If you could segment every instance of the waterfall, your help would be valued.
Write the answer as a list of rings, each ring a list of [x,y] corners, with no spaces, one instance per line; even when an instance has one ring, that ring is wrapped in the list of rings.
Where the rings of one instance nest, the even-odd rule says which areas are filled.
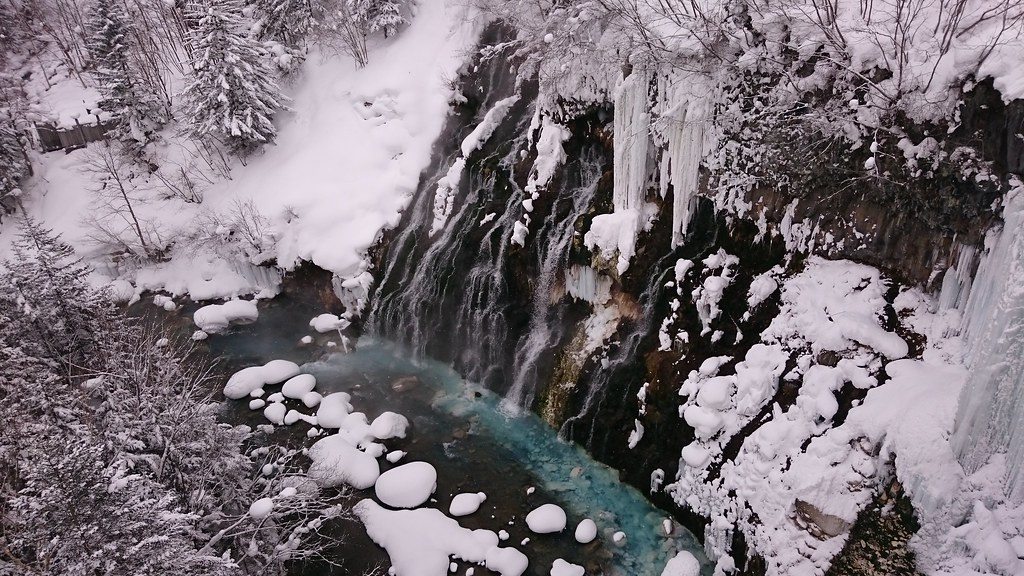
[[[366,331],[409,347],[413,354],[449,362],[466,378],[506,395],[505,408],[514,411],[531,406],[537,385],[545,380],[574,323],[566,317],[573,305],[566,294],[571,251],[579,246],[578,222],[592,207],[603,174],[608,164],[603,143],[569,140],[573,132],[545,116],[535,117],[535,87],[523,86],[513,95],[507,63],[498,57],[482,63],[472,76],[483,76],[486,81],[466,80],[472,84],[505,85],[480,90],[475,114],[450,118],[431,166],[397,228],[388,233],[373,273],[377,280],[371,296]],[[595,118],[574,121],[580,135],[594,127]],[[514,242],[517,232],[529,225],[529,242]],[[563,144],[573,146],[570,162],[559,152]]]
[[[538,274],[534,284],[530,307],[530,319],[526,334],[517,347],[514,360],[512,381],[503,406],[529,408],[532,404],[537,382],[545,377],[541,369],[541,360],[552,355],[564,338],[566,328],[563,307],[556,305],[555,283],[560,277],[564,279],[568,272],[567,268],[570,246],[577,233],[573,225],[589,208],[595,195],[602,172],[599,160],[591,155],[582,160],[580,169],[581,179],[579,186],[561,195],[559,200],[569,206],[563,217],[554,209],[545,217],[544,224],[538,238],[543,240],[531,243],[534,258],[539,263]]]
[[[968,343],[967,354],[970,374],[961,395],[952,443],[959,459],[968,475],[978,470],[996,453],[1006,452],[1007,472],[1005,488],[1007,495],[1015,502],[1024,503],[1024,184],[1014,181],[1014,190],[1008,193],[1004,205],[1004,225],[998,234],[990,236],[987,242],[988,253],[980,265],[965,308],[962,331]]]

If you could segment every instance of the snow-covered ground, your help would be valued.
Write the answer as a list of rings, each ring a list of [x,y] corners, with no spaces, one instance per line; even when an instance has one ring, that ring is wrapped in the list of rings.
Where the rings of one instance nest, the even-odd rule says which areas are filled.
[[[165,290],[203,300],[273,289],[276,278],[253,277],[249,260],[270,261],[287,270],[307,260],[344,278],[356,278],[366,269],[365,254],[383,228],[394,226],[415,188],[446,117],[455,79],[474,46],[481,26],[475,12],[463,2],[427,0],[418,4],[409,26],[396,36],[371,45],[368,66],[358,70],[346,56],[314,53],[306,60],[299,80],[290,88],[290,112],[281,112],[275,120],[279,128],[277,143],[245,163],[233,162],[229,180],[217,176],[205,187],[202,204],[163,198],[153,178],[138,178],[130,191],[145,232],[171,247],[170,261],[141,268],[104,265],[103,248],[91,240],[95,233],[83,220],[96,206],[90,190],[98,188],[97,176],[86,172],[89,157],[96,145],[67,154],[56,152],[34,157],[35,175],[24,188],[25,209],[97,261],[97,268],[108,277],[123,275],[140,289]],[[50,90],[39,90],[40,106],[63,118],[96,101],[95,89],[83,89],[76,79],[67,79]],[[241,206],[262,223],[256,239],[262,248],[248,258],[218,246],[217,239],[226,235]],[[155,146],[155,155],[169,162],[181,162],[183,141],[175,135],[173,125],[164,130],[163,144]],[[8,246],[15,226],[4,226],[0,233],[0,246]]]

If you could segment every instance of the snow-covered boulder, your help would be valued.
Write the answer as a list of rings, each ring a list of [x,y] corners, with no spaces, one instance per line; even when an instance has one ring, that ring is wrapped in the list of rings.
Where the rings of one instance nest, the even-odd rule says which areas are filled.
[[[453,498],[449,508],[450,515],[454,517],[459,517],[469,515],[475,513],[486,499],[486,494],[482,492],[477,493],[462,493],[458,494]]]
[[[598,530],[596,524],[593,520],[587,518],[580,522],[575,531],[575,537],[576,541],[582,544],[586,544],[592,542],[597,536]]]
[[[348,393],[342,392],[336,392],[323,397],[320,401],[316,415],[320,426],[324,428],[340,428],[353,408],[350,402],[351,397]]]
[[[437,473],[435,468],[430,464],[425,462],[411,462],[384,472],[376,481],[375,492],[377,496],[384,504],[396,508],[414,508],[426,502],[436,488]]]
[[[386,411],[373,420],[370,426],[370,433],[376,438],[380,440],[385,440],[395,438],[404,438],[409,424],[408,419],[404,416],[390,411]]]
[[[582,566],[570,563],[560,558],[554,561],[550,572],[550,576],[585,576],[585,568]]]
[[[302,399],[304,395],[312,391],[316,385],[316,380],[314,376],[310,374],[299,374],[288,379],[283,385],[281,391],[286,398],[297,399]]]
[[[557,505],[548,503],[540,506],[529,513],[526,518],[526,522],[531,531],[538,534],[543,534],[560,532],[565,529],[567,521],[566,513],[562,508]]]
[[[332,487],[345,484],[357,489],[366,489],[374,485],[380,476],[379,464],[375,458],[359,450],[344,438],[337,435],[331,435],[317,441],[309,448],[309,457],[312,462],[308,474],[319,486]]]
[[[215,304],[202,307],[193,314],[193,321],[199,329],[208,333],[216,333],[225,330],[232,324],[242,324],[257,321],[259,313],[255,301],[233,300],[222,304]]]

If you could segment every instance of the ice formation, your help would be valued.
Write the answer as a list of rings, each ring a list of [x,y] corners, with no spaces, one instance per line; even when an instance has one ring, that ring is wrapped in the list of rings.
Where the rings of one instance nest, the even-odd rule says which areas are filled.
[[[968,475],[979,470],[993,454],[1005,452],[1007,464],[1005,487],[1007,495],[1017,503],[1024,503],[1024,184],[1017,181],[1005,201],[1003,230],[991,243],[989,251],[978,271],[965,311],[963,331],[967,338],[970,375],[961,395],[952,445]]]

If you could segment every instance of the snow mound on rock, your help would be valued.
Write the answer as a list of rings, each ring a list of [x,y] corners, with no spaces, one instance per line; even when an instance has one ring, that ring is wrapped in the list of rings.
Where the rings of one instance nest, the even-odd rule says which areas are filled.
[[[435,468],[430,464],[425,462],[411,462],[389,470],[380,475],[376,482],[375,491],[377,496],[384,504],[396,508],[414,508],[426,502],[436,488],[437,473]]]
[[[548,503],[536,508],[527,515],[526,522],[531,531],[538,534],[543,534],[560,532],[565,529],[567,521],[566,513],[562,508],[557,505]]]
[[[449,508],[449,512],[451,516],[458,517],[469,515],[475,513],[486,499],[486,494],[482,492],[478,493],[462,493],[458,494],[453,498]]]
[[[225,384],[223,392],[226,398],[237,400],[243,398],[256,390],[261,389],[267,385],[279,383],[299,374],[299,366],[293,362],[284,360],[273,360],[262,366],[247,367],[233,374]]]
[[[332,487],[345,484],[357,489],[366,489],[374,485],[380,476],[379,464],[373,456],[359,450],[344,438],[337,435],[331,435],[317,441],[309,448],[309,457],[312,462],[308,474],[321,487]]]
[[[200,308],[193,315],[194,322],[199,329],[207,333],[216,333],[225,330],[232,324],[242,324],[257,321],[259,314],[255,301],[239,300],[233,300],[220,304],[208,305]]]

